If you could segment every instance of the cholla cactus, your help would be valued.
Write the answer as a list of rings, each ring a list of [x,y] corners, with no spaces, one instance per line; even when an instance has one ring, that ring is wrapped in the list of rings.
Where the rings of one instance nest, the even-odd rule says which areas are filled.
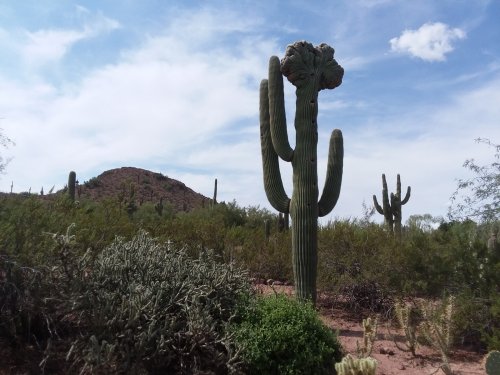
[[[318,217],[327,215],[335,206],[340,193],[343,165],[343,138],[340,130],[334,130],[331,136],[326,179],[322,195],[318,202],[317,150],[318,136],[317,116],[318,112],[318,92],[323,89],[333,89],[341,84],[344,72],[342,67],[334,60],[334,49],[325,44],[314,47],[309,42],[301,41],[288,46],[282,62],[275,56],[271,57],[269,64],[269,79],[262,80],[260,87],[260,130],[265,192],[269,201],[274,208],[286,215],[290,213],[292,221],[292,249],[296,294],[298,299],[316,301],[317,244]],[[284,98],[283,75],[296,87],[296,109],[295,122],[296,136],[295,149],[291,148],[288,140]],[[284,190],[279,167],[279,158],[292,164],[293,172],[293,191],[291,200]]]
[[[349,354],[344,357],[340,363],[336,363],[335,366],[338,375],[376,375],[377,361],[371,357],[363,358],[355,358]]]
[[[421,303],[420,311],[421,311],[423,319],[419,327],[421,332],[434,347],[440,351],[442,360],[441,369],[448,375],[452,375],[453,373],[450,367],[448,357],[450,347],[452,343],[452,322],[454,310],[454,297],[450,297],[442,301],[441,305],[435,305],[429,302]]]
[[[359,358],[365,358],[370,356],[372,352],[374,343],[376,339],[378,324],[378,319],[376,318],[372,320],[369,316],[367,319],[363,319],[362,323],[363,327],[363,344],[361,347],[357,341],[357,353]]]
[[[401,301],[394,304],[396,317],[400,326],[403,330],[406,340],[406,345],[408,349],[414,357],[416,354],[417,342],[418,310],[413,306],[408,305]]]
[[[485,357],[484,366],[485,366],[486,374],[489,375],[500,375],[500,352],[495,350],[488,353]]]

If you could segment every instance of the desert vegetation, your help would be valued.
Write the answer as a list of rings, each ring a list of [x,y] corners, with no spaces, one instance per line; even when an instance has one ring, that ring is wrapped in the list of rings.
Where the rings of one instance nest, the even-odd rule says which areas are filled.
[[[54,194],[49,199],[34,195],[6,194],[0,197],[0,340],[2,355],[18,372],[79,373],[155,373],[168,370],[180,373],[211,371],[215,373],[260,373],[259,358],[266,358],[267,365],[281,368],[276,358],[286,358],[287,365],[306,366],[294,354],[275,356],[276,349],[268,343],[284,340],[296,330],[302,333],[303,344],[312,348],[311,340],[325,334],[325,344],[314,356],[319,373],[335,372],[331,358],[340,363],[341,348],[336,344],[335,333],[309,321],[317,313],[306,306],[302,316],[296,316],[296,308],[281,300],[261,302],[250,284],[257,281],[293,283],[293,274],[290,231],[284,230],[277,214],[258,207],[240,207],[235,201],[161,216],[152,204],[142,204],[130,215],[116,197],[101,201],[72,201],[68,194]],[[435,228],[429,225],[434,219],[424,216],[410,218],[399,241],[385,226],[372,222],[370,218],[334,220],[318,228],[318,288],[361,319],[369,313],[397,321],[395,305],[399,300],[409,304],[422,299],[437,301],[452,295],[454,304],[449,347],[468,345],[478,351],[498,348],[500,341],[499,253],[487,248],[492,225],[466,221],[443,221]],[[430,340],[417,331],[423,327],[414,329],[415,351]],[[284,331],[264,329],[265,325],[276,326],[275,318],[292,326]],[[306,352],[297,345],[296,352]],[[265,338],[266,346],[257,343]],[[267,236],[265,222],[270,223]]]

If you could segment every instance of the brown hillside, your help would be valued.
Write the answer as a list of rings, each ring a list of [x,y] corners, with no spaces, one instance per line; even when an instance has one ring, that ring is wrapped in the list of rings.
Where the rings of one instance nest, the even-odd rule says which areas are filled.
[[[137,206],[147,202],[155,204],[159,202],[161,197],[163,200],[163,204],[169,203],[175,211],[189,211],[195,208],[200,208],[209,204],[212,200],[194,191],[181,182],[167,177],[161,174],[138,168],[130,167],[123,167],[106,171],[88,181],[81,183],[77,183],[76,192],[76,199],[82,200],[89,199],[98,201],[105,199],[117,199],[127,203],[131,198],[135,202]]]

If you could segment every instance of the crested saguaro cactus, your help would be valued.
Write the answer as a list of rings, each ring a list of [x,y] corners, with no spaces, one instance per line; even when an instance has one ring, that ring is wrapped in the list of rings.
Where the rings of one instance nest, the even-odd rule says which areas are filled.
[[[377,211],[384,216],[384,222],[391,232],[399,239],[401,238],[401,229],[402,213],[401,206],[407,203],[410,197],[412,187],[408,186],[405,198],[401,201],[401,183],[399,173],[397,176],[397,187],[396,194],[391,193],[389,198],[385,174],[382,174],[382,182],[383,186],[382,195],[382,205],[381,207],[377,200],[376,195],[373,196],[374,205]]]
[[[281,61],[275,56],[271,57],[269,63],[269,77],[260,83],[260,129],[264,184],[267,197],[271,205],[280,212],[291,215],[292,225],[292,249],[296,294],[298,299],[316,301],[317,244],[318,217],[325,216],[334,208],[340,193],[343,165],[343,140],[341,131],[337,129],[333,131],[330,140],[326,179],[322,195],[318,202],[317,150],[318,134],[317,116],[318,112],[318,92],[323,89],[333,89],[341,85],[344,69],[334,60],[334,49],[324,43],[315,47],[308,42],[300,41],[288,46],[284,57]],[[296,144],[295,149],[291,148],[288,140],[282,74],[296,87],[296,112],[295,116]],[[279,166],[279,158],[292,164],[293,172],[293,191],[291,200],[287,195],[283,187]]]
[[[76,179],[76,174],[74,171],[70,171],[68,179],[68,193],[69,197],[73,202],[75,199]]]

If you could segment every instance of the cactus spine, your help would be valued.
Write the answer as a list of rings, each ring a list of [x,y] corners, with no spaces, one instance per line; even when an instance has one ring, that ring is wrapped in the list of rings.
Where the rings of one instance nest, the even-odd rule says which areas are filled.
[[[486,374],[489,375],[500,375],[500,352],[495,350],[488,353],[485,358],[485,366]]]
[[[317,244],[317,235],[318,217],[327,215],[334,208],[340,193],[343,164],[343,140],[341,131],[337,129],[332,132],[330,141],[326,180],[322,195],[318,202],[317,152],[318,132],[317,120],[318,108],[318,92],[323,89],[333,89],[341,84],[344,70],[333,58],[334,49],[325,44],[315,47],[303,41],[288,45],[284,59],[280,62],[277,56],[270,57],[268,79],[262,80],[260,87],[260,129],[264,184],[267,197],[271,205],[280,212],[291,215],[292,223],[292,252],[296,294],[298,299],[316,301]],[[288,142],[282,73],[296,88],[296,113],[295,118],[296,146],[293,150]],[[284,190],[279,167],[279,158],[292,164],[293,172],[293,192],[291,200]]]
[[[382,194],[382,206],[380,206],[375,195],[373,195],[374,206],[377,211],[384,216],[384,222],[388,229],[394,234],[396,238],[401,239],[402,225],[401,226],[402,218],[402,211],[401,206],[407,203],[410,197],[412,187],[408,186],[405,198],[401,201],[401,183],[399,173],[397,176],[397,185],[396,194],[391,193],[389,198],[385,174],[382,174],[382,183],[383,187]]]
[[[68,181],[68,195],[71,201],[74,201],[75,199],[76,179],[76,173],[73,171],[72,170],[69,174]]]

